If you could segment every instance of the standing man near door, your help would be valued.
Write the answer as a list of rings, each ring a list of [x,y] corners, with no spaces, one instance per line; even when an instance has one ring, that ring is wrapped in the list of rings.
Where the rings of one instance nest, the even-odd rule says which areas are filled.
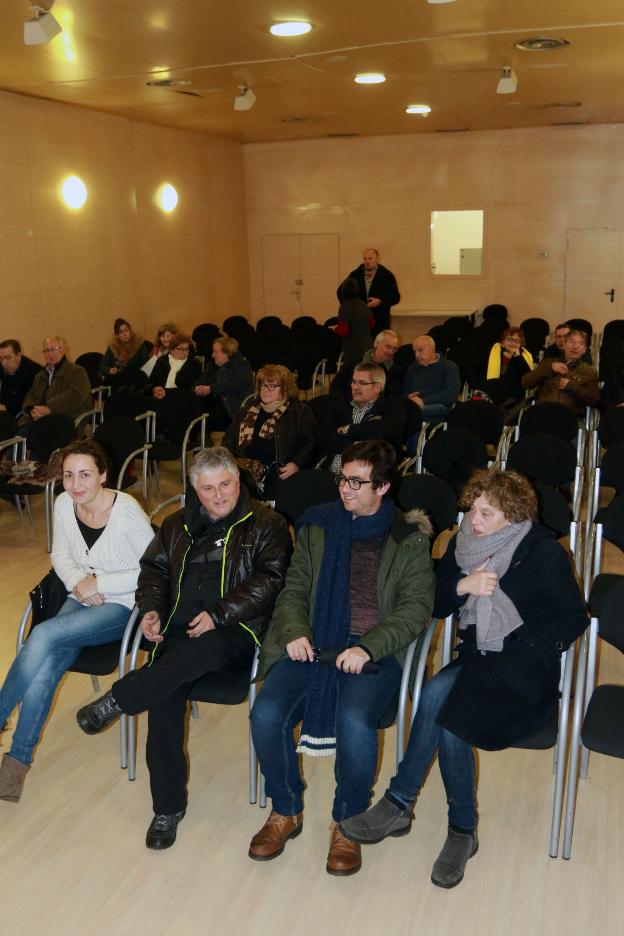
[[[375,319],[375,324],[372,331],[374,337],[381,331],[390,327],[390,308],[400,302],[400,295],[394,274],[384,266],[379,263],[379,251],[374,248],[366,248],[363,253],[363,263],[347,275],[356,280],[358,284],[360,298],[367,303]]]

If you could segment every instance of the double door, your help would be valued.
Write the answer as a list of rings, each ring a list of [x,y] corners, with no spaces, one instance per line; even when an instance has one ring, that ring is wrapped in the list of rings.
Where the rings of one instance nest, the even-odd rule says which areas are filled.
[[[288,324],[301,315],[311,315],[321,322],[337,312],[336,290],[340,282],[339,238],[338,234],[288,234],[284,235],[263,235],[262,240],[264,315],[279,315],[284,323]]]

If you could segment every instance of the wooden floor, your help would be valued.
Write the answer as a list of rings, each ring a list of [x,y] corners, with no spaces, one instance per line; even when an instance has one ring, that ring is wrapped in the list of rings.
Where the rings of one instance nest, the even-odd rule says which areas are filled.
[[[324,872],[333,785],[333,760],[305,758],[307,784],[305,830],[275,862],[255,863],[247,857],[248,842],[267,814],[247,802],[247,708],[202,706],[201,718],[190,725],[191,772],[188,811],[173,849],[159,853],[146,850],[143,837],[152,816],[146,770],[141,752],[134,784],[119,767],[117,727],[96,738],[83,735],[75,724],[74,711],[93,697],[89,677],[71,674],[63,682],[19,804],[0,803],[0,929],[3,934],[157,935],[232,934],[416,934],[420,936],[512,936],[596,933],[602,936],[620,936],[624,931],[624,762],[592,755],[589,780],[581,781],[572,861],[552,860],[548,855],[552,781],[552,752],[512,751],[480,754],[480,851],[469,863],[464,883],[448,892],[430,884],[430,868],[445,838],[446,812],[440,778],[435,764],[418,804],[411,835],[364,849],[364,869],[353,878],[334,878]],[[0,576],[3,613],[0,624],[0,674],[13,659],[16,627],[29,589],[50,566],[44,543],[41,505],[36,506],[34,528],[20,528],[13,510],[3,502],[0,511]],[[393,728],[387,732],[378,793],[392,773]],[[620,680],[624,675],[621,658],[611,655],[604,673]],[[145,719],[141,718],[139,745],[144,746]],[[9,750],[8,731],[2,738],[2,750]]]

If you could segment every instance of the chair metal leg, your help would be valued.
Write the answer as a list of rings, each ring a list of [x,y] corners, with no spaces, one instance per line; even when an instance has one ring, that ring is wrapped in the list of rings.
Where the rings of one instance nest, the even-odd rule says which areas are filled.
[[[199,719],[199,709],[196,701],[192,700],[194,701],[191,701],[191,717],[195,719]]]
[[[558,857],[559,841],[562,815],[567,755],[567,734],[574,663],[575,648],[572,644],[566,654],[566,658],[559,715],[556,756],[555,782],[554,786],[550,844],[550,855],[554,858]]]
[[[91,675],[91,679],[93,690],[95,693],[99,693],[100,689],[100,685],[99,682],[98,677],[92,674]]]
[[[261,772],[260,777],[260,785],[259,804],[260,808],[266,808],[267,804],[267,800],[265,778]]]
[[[573,833],[578,782],[578,772],[580,756],[580,736],[584,713],[584,688],[588,641],[587,634],[584,634],[581,640],[577,671],[573,715],[573,720],[570,747],[568,785],[565,809],[564,834],[562,857],[568,861],[571,856],[571,849]]]
[[[120,717],[120,763],[121,769],[127,769],[128,765],[128,716],[124,714]]]

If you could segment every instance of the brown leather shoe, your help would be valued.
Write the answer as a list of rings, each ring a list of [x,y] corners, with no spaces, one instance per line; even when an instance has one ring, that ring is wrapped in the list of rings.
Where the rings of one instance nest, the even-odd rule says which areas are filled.
[[[260,861],[267,861],[278,857],[284,850],[285,845],[288,840],[294,838],[300,834],[302,830],[303,813],[293,816],[284,816],[272,810],[270,816],[262,828],[252,839],[248,853],[250,858]]]
[[[338,825],[332,821],[332,832],[326,867],[327,873],[338,876],[347,876],[357,873],[362,866],[360,845],[347,839],[342,833]]]

